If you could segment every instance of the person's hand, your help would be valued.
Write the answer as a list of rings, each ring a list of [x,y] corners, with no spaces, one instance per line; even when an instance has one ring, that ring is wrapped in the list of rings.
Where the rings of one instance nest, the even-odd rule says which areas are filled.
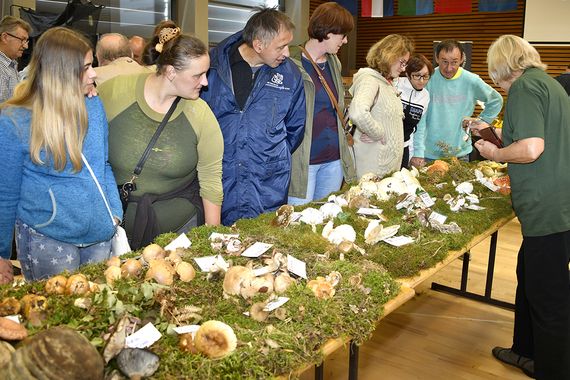
[[[0,258],[0,285],[8,284],[12,282],[14,277],[13,274],[13,268],[12,264],[9,260]]]
[[[480,152],[480,153],[483,157],[490,160],[495,161],[495,156],[497,152],[499,149],[497,146],[492,143],[482,139],[481,139],[474,143],[475,148]]]
[[[97,90],[95,86],[90,86],[90,87],[86,95],[89,98],[91,98],[98,95],[98,94]]]
[[[421,168],[425,166],[426,162],[424,158],[418,157],[412,157],[410,160],[410,165],[411,165],[417,168]]]
[[[479,136],[479,130],[489,127],[489,124],[482,120],[477,118],[465,118],[463,121],[463,126],[466,130],[470,130],[473,136]]]

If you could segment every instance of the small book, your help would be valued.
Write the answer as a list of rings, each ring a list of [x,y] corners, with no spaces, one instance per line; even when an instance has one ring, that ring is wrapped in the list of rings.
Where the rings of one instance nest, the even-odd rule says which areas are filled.
[[[502,141],[495,131],[493,127],[486,127],[488,128],[481,129],[478,131],[481,138],[492,143],[498,147],[499,148],[503,148],[503,144]]]

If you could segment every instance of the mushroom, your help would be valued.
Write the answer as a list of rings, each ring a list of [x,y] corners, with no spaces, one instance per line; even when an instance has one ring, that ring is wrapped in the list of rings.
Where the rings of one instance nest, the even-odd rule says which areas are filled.
[[[71,276],[67,279],[66,286],[66,294],[73,295],[83,295],[89,292],[90,289],[89,282],[84,274],[79,273]]]
[[[43,314],[47,307],[47,298],[33,294],[28,294],[21,298],[22,309],[24,317],[29,320],[33,319],[37,317],[42,320]]]
[[[185,333],[179,335],[179,348],[183,351],[187,352],[191,354],[196,354],[199,352],[194,343],[194,338],[192,333]]]
[[[276,217],[272,220],[271,224],[275,226],[282,227],[286,227],[290,224],[294,210],[294,207],[290,205],[289,206],[288,204],[280,206],[276,212]]]
[[[113,266],[109,266],[105,271],[104,273],[106,281],[107,284],[112,287],[115,281],[121,278],[121,273],[122,271],[120,267]]]
[[[324,220],[323,215],[320,211],[314,208],[308,207],[310,208],[307,208],[301,212],[300,222],[310,225],[314,233],[316,231],[316,227],[315,226],[319,224],[322,224]]]
[[[222,358],[232,353],[237,348],[237,338],[232,328],[228,325],[220,321],[211,320],[202,324],[196,333],[194,340],[197,349],[202,353],[210,358],[215,359]]]
[[[242,266],[232,266],[226,273],[224,278],[223,285],[223,289],[226,294],[231,295],[240,295],[241,293],[242,287],[250,286],[251,281],[254,277],[254,273],[250,268]]]
[[[336,218],[337,215],[342,212],[342,207],[337,204],[329,202],[327,202],[320,207],[319,210],[323,215],[324,220],[325,219],[332,219]]]
[[[142,265],[139,260],[138,260],[131,258],[129,259],[128,259],[122,264],[120,273],[122,278],[135,278],[139,276],[142,270]]]
[[[275,277],[274,282],[274,290],[277,294],[281,294],[285,292],[295,281],[287,272],[284,272]]]
[[[124,348],[118,355],[116,359],[117,365],[121,372],[127,376],[132,380],[139,380],[153,375],[159,367],[160,361],[158,355],[155,354],[148,350],[136,348]]]
[[[47,280],[45,287],[46,292],[49,294],[64,294],[66,290],[67,278],[61,275],[57,275]]]
[[[119,257],[118,256],[114,256],[109,259],[108,259],[106,263],[107,267],[115,266],[116,267],[120,267],[121,265],[121,261]]]
[[[342,241],[346,241],[353,242],[356,240],[356,233],[353,227],[347,224],[342,225],[338,226],[331,231],[327,238],[332,244],[339,245]]]
[[[159,245],[154,243],[147,246],[143,249],[142,255],[142,259],[143,259],[145,263],[150,263],[151,260],[160,259],[164,259],[166,253],[163,248]]]
[[[9,340],[21,340],[27,337],[28,334],[26,328],[22,325],[9,319],[4,317],[0,317],[0,339]]]
[[[19,313],[21,308],[21,306],[20,301],[13,297],[6,297],[8,298],[4,298],[0,304],[0,316],[4,316],[15,315]]]
[[[187,262],[182,261],[177,264],[175,268],[176,272],[179,276],[181,281],[185,282],[189,282],[195,278],[196,272],[192,265],[191,264]]]
[[[257,302],[252,305],[250,309],[250,317],[255,320],[259,322],[263,322],[268,318],[269,314],[269,312],[263,310],[267,306],[266,302]]]
[[[315,280],[311,280],[307,283],[307,287],[311,290],[318,299],[328,299],[333,297],[335,293],[335,290],[331,283],[327,282],[325,278],[321,277],[317,277]]]
[[[146,273],[145,280],[149,280],[153,279],[159,284],[168,286],[172,285],[174,278],[174,274],[175,272],[173,268],[163,260],[152,260],[150,267]]]

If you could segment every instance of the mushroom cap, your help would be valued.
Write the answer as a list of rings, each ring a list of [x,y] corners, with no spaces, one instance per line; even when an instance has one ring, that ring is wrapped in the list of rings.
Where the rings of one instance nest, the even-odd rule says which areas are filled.
[[[228,325],[220,321],[210,320],[203,323],[196,333],[194,340],[196,347],[200,352],[213,359],[223,358],[233,352],[237,346],[237,338],[232,328]]]
[[[6,340],[21,340],[27,337],[28,334],[26,328],[22,325],[9,319],[4,317],[0,317],[0,338]]]
[[[122,372],[131,379],[139,379],[152,376],[158,368],[160,363],[159,356],[148,350],[136,348],[124,348],[118,355],[116,359],[117,365]]]
[[[223,283],[223,288],[224,292],[230,295],[240,295],[242,286],[249,285],[254,277],[253,271],[249,268],[242,266],[233,266],[226,272]]]

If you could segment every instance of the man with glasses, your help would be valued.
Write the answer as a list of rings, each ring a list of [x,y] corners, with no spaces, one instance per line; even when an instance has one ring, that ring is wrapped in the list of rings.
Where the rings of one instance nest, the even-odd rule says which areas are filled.
[[[20,58],[28,46],[28,40],[31,29],[30,25],[26,22],[18,18],[11,16],[5,16],[0,22],[0,104],[11,97],[14,89],[18,81],[18,64],[16,59]]]
[[[500,94],[478,76],[462,68],[465,58],[464,49],[457,40],[444,40],[436,48],[436,61],[438,66],[426,87],[430,95],[430,104],[425,116],[421,118],[414,136],[413,151],[413,156],[409,163],[415,166],[423,166],[426,162],[443,157],[455,156],[468,162],[472,147],[470,136],[466,134],[462,128],[462,120],[467,117],[471,117],[475,109],[476,102],[482,102],[485,107],[478,117],[490,124],[497,116],[502,108],[503,100]]]

